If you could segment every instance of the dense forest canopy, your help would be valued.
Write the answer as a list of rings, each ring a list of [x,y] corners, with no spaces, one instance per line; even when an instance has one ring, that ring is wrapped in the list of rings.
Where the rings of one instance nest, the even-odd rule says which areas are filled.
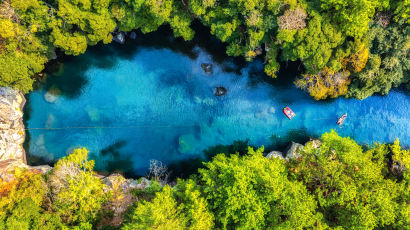
[[[69,55],[78,55],[84,53],[89,45],[112,42],[114,31],[125,31],[140,30],[144,33],[155,31],[162,25],[169,25],[175,36],[188,40],[193,39],[194,31],[190,26],[193,20],[197,20],[209,27],[212,34],[227,44],[226,54],[234,56],[244,56],[249,62],[258,56],[265,57],[265,74],[276,78],[280,62],[301,60],[305,68],[304,74],[295,80],[296,86],[307,91],[316,99],[323,99],[343,95],[363,99],[375,93],[386,94],[392,88],[404,84],[409,87],[409,20],[410,2],[405,0],[180,0],[2,0],[0,6],[0,85],[16,88],[25,93],[30,91],[37,73],[42,71],[46,62],[55,56],[55,51],[60,50]]]
[[[297,152],[296,157],[288,160],[278,157],[265,157],[263,148],[255,149],[249,147],[247,153],[229,155],[224,153],[218,154],[194,175],[185,180],[179,179],[169,184],[165,182],[165,171],[154,165],[148,186],[141,188],[124,186],[124,178],[120,176],[112,176],[103,180],[93,170],[94,162],[87,159],[88,151],[84,149],[76,149],[70,155],[59,160],[53,169],[44,175],[17,168],[14,172],[14,181],[0,181],[0,229],[180,229],[371,229],[407,229],[409,225],[410,178],[408,169],[410,165],[410,151],[401,148],[398,140],[392,144],[376,144],[372,147],[359,145],[349,138],[343,138],[333,131],[323,135],[319,140],[309,142]]]

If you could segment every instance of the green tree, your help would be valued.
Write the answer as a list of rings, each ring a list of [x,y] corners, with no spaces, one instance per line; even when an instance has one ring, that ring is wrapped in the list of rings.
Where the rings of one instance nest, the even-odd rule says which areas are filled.
[[[163,187],[162,191],[156,193],[156,194],[152,201],[142,201],[138,203],[136,207],[131,213],[130,220],[124,224],[123,229],[186,229],[199,230],[212,229],[213,225],[213,217],[207,208],[207,203],[205,199],[201,194],[199,190],[199,186],[192,180],[182,181],[180,179],[174,189],[168,186]]]
[[[321,9],[325,11],[327,15],[331,17],[334,24],[339,26],[341,30],[347,36],[356,38],[360,38],[366,33],[368,29],[368,25],[372,18],[377,8],[382,9],[388,7],[389,1],[387,0],[320,0]]]
[[[13,0],[11,1],[3,1],[0,4],[0,86],[6,86],[14,88],[26,93],[32,89],[32,85],[34,81],[31,77],[36,73],[42,71],[46,62],[51,55],[52,49],[47,39],[48,20],[46,16],[48,7],[41,1],[35,0],[31,1]]]
[[[248,155],[241,157],[235,154],[228,157],[224,154],[217,155],[211,162],[205,163],[206,169],[200,169],[200,182],[203,187],[204,193],[215,216],[216,226],[225,229],[263,229],[267,228],[300,229],[316,226],[321,226],[320,217],[316,213],[316,203],[312,197],[301,183],[288,180],[286,167],[284,161],[279,159],[270,159],[266,158],[262,155],[263,149],[254,150],[250,147]]]
[[[51,191],[53,202],[52,206],[53,210],[61,216],[64,222],[70,225],[76,225],[91,226],[91,224],[95,223],[104,203],[106,202],[110,195],[109,193],[104,193],[104,185],[101,179],[96,176],[93,170],[94,165],[94,161],[87,161],[88,151],[84,148],[82,149],[76,149],[69,155],[59,160],[54,167],[48,179],[48,181]]]
[[[173,0],[166,0],[162,1],[152,0],[132,0],[128,1],[117,1],[112,5],[111,10],[116,19],[119,21],[119,29],[123,31],[130,31],[134,29],[140,29],[144,33],[148,33],[157,30],[160,25],[169,24],[174,33],[174,37],[182,37],[186,40],[189,40],[193,38],[194,32],[190,27],[191,21],[191,16],[184,8],[184,2]]]
[[[410,63],[409,52],[410,46],[408,45],[410,40],[409,36],[410,28],[408,24],[390,23],[387,28],[381,26],[376,24],[372,25],[370,30],[366,37],[369,42],[369,47],[370,51],[369,60],[364,70],[356,75],[349,90],[348,96],[363,99],[376,93],[384,95],[387,94],[392,87],[397,87],[403,84],[410,85],[410,80],[409,69]]]
[[[112,41],[112,33],[116,26],[115,20],[109,10],[111,0],[56,0],[53,6],[57,9],[56,14],[51,24],[52,32],[50,35],[50,39],[56,47],[63,49],[68,55],[77,55],[85,52],[87,45],[94,45],[101,41],[106,44]]]
[[[315,197],[318,202],[318,209],[324,216],[328,225],[334,228],[341,227],[348,229],[356,228],[371,229],[392,226],[396,220],[400,209],[399,202],[403,198],[400,192],[400,186],[393,180],[385,179],[383,175],[383,170],[384,164],[379,162],[379,157],[388,155],[386,152],[380,153],[389,149],[377,147],[380,154],[374,155],[374,151],[363,152],[362,147],[349,138],[342,138],[333,131],[323,135],[321,139],[323,143],[319,148],[315,148],[311,145],[307,146],[299,153],[303,156],[297,161],[292,161],[290,167],[294,168],[292,176],[306,185],[308,189]]]

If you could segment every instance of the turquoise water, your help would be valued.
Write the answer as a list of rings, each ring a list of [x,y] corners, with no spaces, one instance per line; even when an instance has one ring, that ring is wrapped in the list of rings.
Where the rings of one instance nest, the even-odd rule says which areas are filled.
[[[408,145],[410,138],[410,96],[404,92],[393,91],[387,96],[374,96],[362,101],[342,98],[323,102],[316,102],[305,93],[292,86],[292,80],[295,76],[297,64],[282,70],[279,80],[271,81],[264,75],[262,62],[256,61],[240,68],[231,59],[221,62],[216,62],[214,57],[198,46],[190,50],[190,54],[167,48],[129,45],[125,48],[115,44],[88,50],[85,55],[68,58],[57,72],[53,73],[42,87],[28,95],[27,116],[26,121],[28,132],[27,149],[31,158],[37,158],[50,162],[62,157],[76,147],[86,147],[96,161],[98,168],[110,171],[118,169],[142,175],[146,172],[150,159],[156,159],[168,164],[201,156],[204,149],[221,144],[231,144],[236,140],[249,140],[249,144],[275,147],[280,142],[286,142],[295,137],[302,136],[316,136],[335,128],[342,136],[350,136],[360,143],[369,144],[376,142],[390,142],[399,137],[404,145]],[[51,88],[58,89],[59,93],[52,104],[44,99],[46,91]],[[281,111],[284,106],[290,106],[297,115],[292,121],[288,120]],[[229,91],[225,96],[217,97],[212,92],[216,86],[224,86]],[[205,74],[201,67],[201,63],[213,63],[213,75]],[[342,128],[335,124],[337,118],[347,111],[348,117]]]

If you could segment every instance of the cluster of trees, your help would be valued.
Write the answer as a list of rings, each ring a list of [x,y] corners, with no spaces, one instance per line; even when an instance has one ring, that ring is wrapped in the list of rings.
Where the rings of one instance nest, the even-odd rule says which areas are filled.
[[[302,229],[312,228],[319,229],[407,229],[409,224],[410,176],[408,169],[410,165],[410,151],[401,148],[398,140],[393,144],[376,144],[372,147],[362,147],[349,138],[343,138],[333,131],[322,136],[320,148],[316,142],[311,142],[298,152],[300,157],[287,161],[282,158],[268,158],[263,156],[263,148],[255,150],[250,146],[246,154],[218,154],[196,174],[185,180],[178,179],[172,186],[157,182],[152,178],[151,186],[143,190],[137,189],[132,191],[134,204],[129,207],[119,226],[109,226],[102,220],[112,218],[112,211],[107,204],[114,201],[126,202],[119,189],[107,189],[107,185],[93,172],[93,161],[88,161],[86,149],[77,149],[70,155],[58,161],[53,170],[45,175],[31,174],[24,170],[15,172],[15,180],[0,185],[0,229],[59,229],[63,228],[86,229],[100,228],[143,229]]]
[[[317,99],[347,94],[359,98],[364,98],[375,93],[385,94],[391,88],[410,81],[408,72],[409,52],[408,42],[409,4],[408,0],[237,0],[101,0],[3,0],[0,6],[0,85],[14,87],[26,92],[30,91],[33,80],[33,75],[41,71],[48,59],[52,58],[57,48],[69,55],[77,55],[85,52],[87,45],[94,45],[99,42],[108,43],[112,41],[112,34],[115,30],[122,31],[140,30],[144,33],[155,31],[159,26],[166,24],[170,26],[176,36],[188,40],[193,38],[194,32],[190,27],[192,20],[198,20],[210,28],[212,34],[227,44],[227,55],[243,56],[250,61],[260,54],[265,56],[265,72],[274,78],[279,69],[279,62],[301,60],[306,71],[302,78],[312,79],[311,75],[317,75],[328,69],[335,73],[348,72],[350,77],[340,84],[342,88],[353,82],[348,93],[345,89],[337,90],[339,84],[314,84],[299,86],[309,91]],[[314,77],[319,83],[327,80],[320,77]],[[323,86],[328,88],[329,93],[323,93]]]

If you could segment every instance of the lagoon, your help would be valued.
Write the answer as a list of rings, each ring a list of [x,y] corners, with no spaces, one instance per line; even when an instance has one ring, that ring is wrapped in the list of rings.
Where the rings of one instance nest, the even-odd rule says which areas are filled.
[[[343,136],[350,136],[363,145],[377,142],[391,142],[398,138],[405,147],[410,145],[410,95],[401,91],[392,91],[386,96],[375,96],[362,100],[340,98],[317,102],[304,92],[295,88],[292,83],[299,71],[297,62],[282,67],[278,80],[269,79],[263,72],[262,60],[246,63],[231,58],[216,56],[203,47],[194,45],[190,47],[176,48],[175,41],[168,37],[168,46],[154,46],[138,41],[129,41],[124,45],[114,44],[90,48],[84,55],[66,58],[63,65],[50,73],[46,82],[28,95],[25,123],[28,130],[26,145],[29,160],[38,159],[44,162],[52,162],[68,154],[75,147],[87,147],[99,170],[110,171],[118,170],[138,175],[144,175],[151,159],[159,160],[168,165],[177,162],[202,157],[203,151],[216,145],[230,145],[236,140],[249,140],[249,144],[274,149],[292,140],[318,136],[333,129]],[[294,119],[288,120],[281,111],[284,106],[289,106],[297,114]],[[201,67],[201,63],[213,63],[213,74],[206,74]],[[336,119],[344,113],[349,113],[343,127],[336,126]],[[214,89],[219,86],[227,88],[227,94],[219,97],[214,95]]]

